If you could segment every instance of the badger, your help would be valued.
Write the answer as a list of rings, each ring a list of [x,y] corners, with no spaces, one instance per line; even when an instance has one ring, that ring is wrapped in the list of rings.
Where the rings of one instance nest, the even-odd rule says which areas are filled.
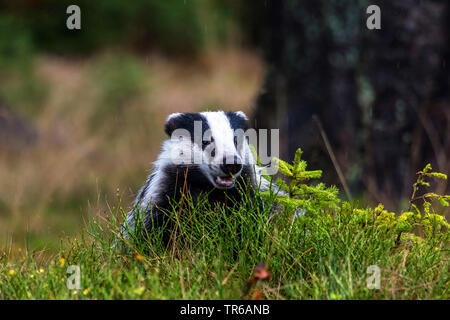
[[[261,172],[262,168],[257,165],[245,134],[249,127],[247,116],[242,112],[207,111],[198,113],[174,113],[168,116],[165,125],[165,132],[169,138],[162,143],[162,150],[154,164],[153,170],[138,193],[133,205],[127,216],[122,230],[125,237],[135,228],[137,213],[144,211],[145,215],[143,219],[145,231],[151,232],[156,228],[163,226],[167,218],[167,211],[171,211],[171,204],[180,201],[182,193],[188,191],[194,202],[203,194],[208,194],[208,202],[213,203],[226,203],[229,198],[239,201],[241,194],[236,186],[243,183],[253,192],[258,189],[266,191],[269,187],[268,181],[262,178]]]

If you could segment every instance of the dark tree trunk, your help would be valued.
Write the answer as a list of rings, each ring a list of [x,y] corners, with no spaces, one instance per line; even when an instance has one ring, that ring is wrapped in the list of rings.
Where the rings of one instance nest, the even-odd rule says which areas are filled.
[[[268,70],[264,88],[258,100],[254,117],[259,128],[280,128],[281,146],[281,158],[292,160],[295,150],[301,146],[311,167],[324,169],[324,180],[329,183],[340,184],[313,115],[319,118],[349,185],[352,191],[368,190],[373,199],[394,207],[399,198],[408,195],[416,171],[429,162],[438,170],[449,172],[450,166],[448,154],[450,121],[448,59],[449,4],[445,1],[386,0],[375,3],[381,8],[381,30],[367,30],[366,25],[368,1],[338,1],[322,0],[310,1],[289,0],[285,1],[266,1],[265,48]]]

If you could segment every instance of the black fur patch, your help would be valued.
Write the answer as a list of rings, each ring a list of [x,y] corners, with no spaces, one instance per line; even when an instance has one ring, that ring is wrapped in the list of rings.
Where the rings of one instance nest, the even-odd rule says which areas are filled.
[[[233,130],[242,129],[245,131],[249,128],[248,120],[243,117],[240,115],[234,112],[225,112],[226,115],[229,120],[230,124],[230,125]]]
[[[174,130],[179,129],[184,129],[188,131],[190,135],[192,142],[194,142],[194,121],[202,121],[202,139],[206,130],[208,130],[209,126],[205,117],[198,113],[184,113],[174,116],[167,121],[165,125],[165,131],[168,136],[171,137]]]
[[[221,190],[214,188],[206,177],[202,174],[200,170],[196,165],[182,166],[171,165],[163,168],[167,178],[161,188],[162,198],[154,199],[151,212],[149,211],[145,219],[145,224],[147,231],[151,233],[155,228],[159,228],[167,223],[167,213],[173,209],[178,210],[171,205],[180,203],[183,192],[188,192],[195,203],[200,196],[208,194],[209,204],[222,203],[228,206],[242,202],[241,195],[237,187],[227,190]],[[245,165],[241,174],[236,181],[236,185],[243,185],[248,183],[252,186],[251,190],[252,194],[255,183],[252,173],[252,169],[249,165]],[[163,241],[167,244],[167,242],[170,237],[170,233],[173,228],[169,225],[164,231]]]

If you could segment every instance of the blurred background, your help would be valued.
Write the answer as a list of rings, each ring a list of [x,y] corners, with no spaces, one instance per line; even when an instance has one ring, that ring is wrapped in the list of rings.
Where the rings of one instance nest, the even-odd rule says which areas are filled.
[[[325,183],[338,185],[344,199],[350,197],[366,206],[382,202],[391,210],[405,208],[416,172],[430,162],[434,169],[446,173],[450,171],[450,138],[449,43],[450,5],[445,1],[421,0],[375,1],[381,8],[381,30],[368,30],[366,9],[372,2],[361,0],[346,1],[330,0],[243,1],[233,0],[129,0],[0,0],[0,247],[58,250],[61,237],[77,235],[86,220],[99,215],[108,215],[120,197],[125,208],[129,208],[137,192],[144,182],[164,138],[163,123],[168,114],[209,109],[242,110],[248,114],[254,128],[279,128],[281,136],[281,158],[291,160],[297,147],[302,147],[310,169],[323,169]],[[74,3],[81,8],[81,30],[68,30],[66,8]],[[448,184],[434,185],[436,192],[448,192]]]

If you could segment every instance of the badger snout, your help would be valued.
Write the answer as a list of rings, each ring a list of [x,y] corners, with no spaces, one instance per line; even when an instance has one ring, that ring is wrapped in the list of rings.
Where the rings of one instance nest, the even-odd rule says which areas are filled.
[[[235,184],[236,179],[241,172],[243,167],[242,162],[239,156],[233,155],[235,156],[227,156],[229,157],[224,156],[221,163],[217,165],[217,171],[212,175],[215,187],[222,189],[226,189],[233,188]]]
[[[242,167],[242,165],[240,164],[223,164],[225,165],[221,165],[220,168],[226,176],[227,175],[233,175],[233,176],[237,174],[241,171]]]
[[[225,175],[229,175],[233,176],[237,174],[242,170],[242,166],[241,159],[237,156],[236,155],[230,158],[224,157],[223,160],[223,164],[220,165],[220,169],[222,170]]]

